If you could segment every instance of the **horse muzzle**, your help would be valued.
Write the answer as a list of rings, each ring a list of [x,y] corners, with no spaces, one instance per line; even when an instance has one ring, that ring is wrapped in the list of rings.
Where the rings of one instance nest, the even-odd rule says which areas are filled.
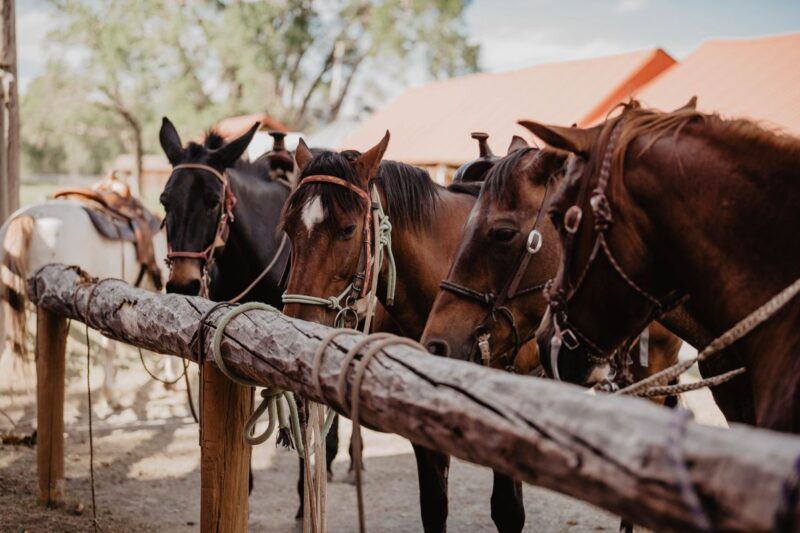
[[[203,269],[200,260],[189,258],[177,258],[172,260],[170,270],[169,278],[166,284],[166,292],[192,296],[200,295],[202,287]]]

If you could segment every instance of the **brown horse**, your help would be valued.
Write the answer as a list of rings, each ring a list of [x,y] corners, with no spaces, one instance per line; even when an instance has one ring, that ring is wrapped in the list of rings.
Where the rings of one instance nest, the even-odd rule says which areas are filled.
[[[565,251],[557,276],[548,292],[552,308],[536,335],[541,350],[548,352],[555,333],[568,331],[580,340],[576,347],[562,347],[558,366],[573,376],[588,375],[595,364],[635,333],[642,325],[681,301],[690,319],[717,337],[787,287],[796,287],[800,269],[800,180],[800,140],[767,131],[746,120],[726,120],[687,108],[668,113],[644,110],[634,103],[624,106],[622,114],[593,129],[565,128],[529,123],[530,128],[550,145],[574,153],[563,184],[549,210]],[[800,299],[789,296],[767,320],[728,349],[707,361],[723,371],[743,365],[747,372],[731,383],[729,389],[753,402],[756,425],[795,432],[800,428],[798,395],[800,379]],[[701,372],[707,376],[709,365],[701,365]]]
[[[462,242],[429,317],[422,340],[430,352],[522,371],[514,355],[519,347],[532,338],[546,308],[543,292],[544,284],[555,275],[560,257],[556,231],[543,215],[562,176],[566,153],[531,148],[519,138],[508,155],[495,163],[487,173],[484,187],[466,225]],[[647,361],[640,357],[638,344],[631,352],[631,366],[626,352],[616,366],[619,372],[630,372],[630,379],[638,380],[675,362],[681,341],[658,324],[652,326]],[[592,382],[605,379],[608,368],[604,367],[590,378]],[[481,355],[481,339],[488,346],[489,356]]]
[[[381,160],[389,140],[388,133],[382,141],[363,154],[351,151],[340,154],[329,152],[312,156],[302,141],[295,155],[301,171],[298,188],[287,203],[283,216],[283,227],[292,241],[292,258],[287,290],[284,312],[288,315],[325,324],[333,324],[341,310],[332,302],[330,306],[298,303],[295,295],[313,296],[324,302],[331,297],[349,295],[352,287],[366,282],[357,275],[365,271],[364,232],[370,205],[365,199],[374,190],[391,223],[391,247],[396,265],[396,287],[392,292],[388,256],[379,276],[377,287],[379,299],[398,328],[393,331],[416,340],[420,337],[438,289],[462,236],[462,227],[475,201],[474,196],[449,190],[435,184],[425,171],[405,164]],[[422,520],[425,531],[442,531],[446,530],[448,456],[414,445],[418,469]],[[521,484],[495,472],[493,493],[491,499],[492,517],[500,531],[520,531],[525,523]],[[377,323],[374,330],[384,330],[385,326]]]

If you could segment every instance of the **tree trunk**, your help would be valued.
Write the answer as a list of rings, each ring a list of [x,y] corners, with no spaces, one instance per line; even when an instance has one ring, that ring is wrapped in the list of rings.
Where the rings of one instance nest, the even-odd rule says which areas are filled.
[[[0,204],[0,224],[19,207],[19,153],[20,149],[19,130],[19,123],[15,21],[15,0],[0,0],[0,83],[2,83],[2,100],[0,100],[3,132],[3,142],[0,146],[2,153],[0,173]]]
[[[512,477],[585,500],[651,529],[679,531],[700,529],[705,519],[713,530],[771,531],[777,516],[786,516],[793,531],[800,523],[796,473],[800,447],[799,437],[735,425],[729,430],[698,425],[685,419],[686,412],[663,409],[643,400],[624,397],[586,395],[578,387],[484,368],[478,365],[433,356],[405,346],[388,347],[370,363],[359,392],[362,422],[374,428],[402,435],[417,444],[485,466]],[[71,268],[50,264],[28,280],[31,299],[44,309],[79,320],[86,319],[106,336],[161,353],[196,359],[191,343],[200,319],[215,304],[202,298],[154,294],[111,279],[97,285]],[[258,382],[291,390],[346,414],[350,409],[339,400],[338,379],[345,371],[345,398],[350,398],[355,365],[342,369],[345,353],[362,335],[341,335],[325,349],[319,369],[320,390],[312,379],[312,367],[319,340],[332,329],[288,317],[275,311],[251,311],[229,323],[222,338],[221,353],[231,371]],[[210,347],[216,325],[228,309],[222,307],[209,315],[199,336]]]

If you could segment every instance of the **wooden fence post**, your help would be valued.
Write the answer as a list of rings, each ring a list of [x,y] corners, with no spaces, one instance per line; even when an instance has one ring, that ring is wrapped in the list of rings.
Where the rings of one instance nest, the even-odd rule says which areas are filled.
[[[201,511],[200,528],[202,532],[246,532],[249,518],[248,483],[251,449],[242,436],[247,419],[252,412],[253,388],[239,385],[230,380],[218,370],[213,362],[204,362],[201,375],[200,439],[201,443]]]
[[[52,506],[64,503],[64,411],[65,389],[65,370],[67,327],[67,319],[39,307],[37,313],[36,361],[37,373],[37,456],[39,495],[40,503]]]

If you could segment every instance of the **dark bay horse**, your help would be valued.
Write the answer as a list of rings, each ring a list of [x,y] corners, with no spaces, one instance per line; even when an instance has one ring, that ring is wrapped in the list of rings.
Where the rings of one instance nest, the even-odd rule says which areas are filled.
[[[574,375],[586,375],[595,363],[630,337],[643,324],[681,301],[690,319],[715,336],[720,335],[786,288],[797,288],[800,274],[800,139],[769,132],[748,121],[723,119],[687,108],[668,113],[646,110],[633,103],[625,106],[621,114],[592,129],[566,128],[530,123],[530,128],[549,145],[575,153],[550,211],[566,251],[549,294],[553,306],[536,334],[541,350],[548,351],[556,328],[572,330],[582,341],[558,359]],[[730,383],[729,391],[753,402],[755,425],[796,433],[800,428],[800,357],[800,299],[791,291],[754,330],[710,360],[720,371],[744,366],[747,372]],[[701,373],[708,375],[709,365],[701,365]]]
[[[533,337],[546,308],[543,292],[544,284],[555,275],[560,257],[556,231],[543,214],[560,182],[566,157],[566,153],[531,148],[521,139],[517,139],[509,154],[495,163],[486,173],[484,186],[468,220],[460,247],[428,319],[422,341],[431,352],[466,360],[514,366],[513,357],[507,357]],[[628,353],[621,354],[615,370],[630,373],[629,380],[638,380],[675,362],[681,341],[657,323],[650,328],[649,348],[645,359],[640,355],[638,344]],[[590,377],[592,384],[605,378],[609,368],[603,367]],[[488,357],[480,353],[481,337],[488,347]]]
[[[378,279],[377,291],[380,301],[395,326],[391,331],[415,339],[421,335],[440,282],[445,275],[462,235],[462,227],[475,201],[474,195],[452,191],[436,185],[425,171],[402,163],[381,160],[389,140],[388,133],[376,146],[362,154],[354,151],[339,153],[327,152],[313,156],[302,142],[295,153],[300,171],[298,188],[287,203],[283,217],[283,227],[292,240],[292,261],[286,294],[313,296],[322,299],[342,294],[353,282],[362,262],[363,238],[368,203],[362,200],[374,189],[391,222],[391,246],[396,264],[397,279],[393,303],[388,300],[389,279],[386,261]],[[448,456],[414,445],[419,475],[422,522],[425,531],[442,531],[446,530]],[[495,472],[492,499],[492,518],[500,531],[520,531],[524,523],[521,484]],[[337,316],[337,308],[288,302],[283,309],[287,315],[331,325]],[[373,331],[383,330],[383,325],[377,324]]]
[[[240,302],[258,301],[281,309],[281,278],[289,258],[289,245],[281,246],[282,234],[277,230],[281,211],[291,189],[287,184],[275,178],[268,158],[260,158],[252,163],[239,159],[257,130],[257,124],[242,136],[225,144],[220,136],[212,132],[207,135],[203,144],[191,143],[184,147],[173,124],[164,117],[160,135],[161,145],[174,169],[160,198],[166,212],[165,222],[169,247],[170,275],[166,286],[168,292],[199,296],[204,283],[208,282],[207,295],[213,301],[228,301],[240,295],[273,263],[268,272],[240,298]],[[329,469],[338,448],[337,424],[333,423],[326,445],[326,453]],[[301,506],[296,516],[302,516],[302,459],[298,484]]]

